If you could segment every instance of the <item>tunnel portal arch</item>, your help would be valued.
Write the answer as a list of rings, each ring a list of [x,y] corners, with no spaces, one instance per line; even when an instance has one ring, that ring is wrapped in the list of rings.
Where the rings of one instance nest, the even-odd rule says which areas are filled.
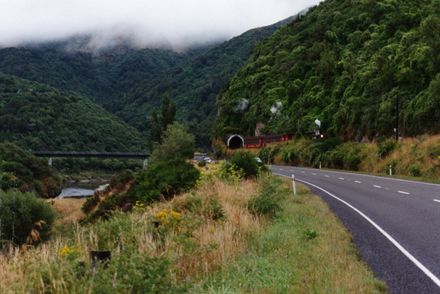
[[[230,135],[227,140],[227,147],[231,149],[237,149],[242,148],[245,146],[245,142],[244,138],[240,135],[234,134],[236,135]]]

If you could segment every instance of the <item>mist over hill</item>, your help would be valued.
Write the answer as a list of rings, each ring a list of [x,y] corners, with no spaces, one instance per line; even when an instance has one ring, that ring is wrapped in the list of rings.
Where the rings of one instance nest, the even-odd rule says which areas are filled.
[[[145,135],[149,128],[148,116],[159,107],[164,96],[169,96],[178,106],[178,120],[190,126],[191,131],[197,135],[198,146],[209,146],[212,125],[215,119],[216,109],[216,97],[230,78],[245,62],[257,44],[272,34],[280,27],[291,20],[288,19],[270,26],[251,30],[235,38],[221,43],[192,48],[182,52],[178,52],[166,49],[137,49],[123,42],[111,47],[97,51],[90,50],[86,47],[90,40],[88,36],[79,36],[75,38],[61,41],[0,49],[0,72],[51,86],[63,92],[73,92],[88,99],[88,104],[93,102],[119,117],[113,119],[124,120],[144,134],[138,133],[139,138]],[[39,141],[38,134],[34,133]]]

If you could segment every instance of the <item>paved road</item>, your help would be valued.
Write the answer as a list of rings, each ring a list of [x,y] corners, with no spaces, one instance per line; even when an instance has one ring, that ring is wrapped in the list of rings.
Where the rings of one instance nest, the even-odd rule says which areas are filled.
[[[338,216],[352,234],[354,241],[358,246],[362,256],[380,279],[386,281],[392,293],[440,293],[440,185],[352,173],[292,167],[272,166],[271,168],[274,174],[291,177],[293,173],[297,180],[311,187],[314,193],[321,196]]]

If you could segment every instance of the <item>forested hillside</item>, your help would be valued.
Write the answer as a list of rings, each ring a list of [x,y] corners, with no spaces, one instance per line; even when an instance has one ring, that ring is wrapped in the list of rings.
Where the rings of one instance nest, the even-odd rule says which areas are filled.
[[[55,43],[0,49],[0,72],[49,85],[58,89],[76,92],[91,100],[117,115],[139,130],[148,132],[149,126],[147,118],[154,111],[158,109],[165,95],[177,103],[178,119],[190,125],[191,129],[197,136],[198,145],[209,145],[211,128],[216,114],[215,104],[217,95],[229,80],[249,57],[256,44],[273,34],[277,28],[289,22],[286,20],[271,26],[251,30],[237,37],[218,45],[208,45],[178,53],[163,49],[132,49],[127,45],[122,45],[96,52],[92,51],[83,46],[87,43],[87,38],[78,38]]]
[[[64,92],[43,84],[21,79],[13,76],[0,74],[0,142],[12,142],[26,149],[41,150],[61,150],[66,151],[70,150],[81,151],[93,150],[98,151],[139,151],[145,149],[140,133],[86,98],[73,92]]]
[[[126,95],[124,99],[120,100],[121,106],[118,115],[137,128],[143,130],[149,128],[145,121],[145,114],[159,107],[162,97],[166,95],[176,102],[178,111],[177,115],[179,119],[189,124],[192,132],[196,134],[198,145],[205,145],[209,144],[211,132],[216,113],[216,97],[230,79],[245,62],[249,57],[253,49],[258,43],[272,35],[278,28],[288,23],[291,18],[269,26],[251,30],[241,35],[212,48],[205,53],[192,58],[182,66],[178,66],[167,72],[159,74],[152,79],[146,79]]]
[[[151,49],[134,50],[122,45],[102,52],[85,51],[80,48],[75,48],[75,42],[72,40],[63,42],[15,48],[5,48],[0,50],[0,71],[4,73],[14,75],[22,78],[47,84],[62,90],[68,90],[77,92],[102,105],[109,109],[116,110],[114,106],[118,100],[123,99],[124,94],[140,82],[146,79],[152,79],[161,73],[180,64],[197,52],[192,51],[187,54],[181,54],[169,50]]]
[[[234,131],[253,135],[257,126],[265,125],[263,131],[267,133],[294,132],[306,132],[311,130],[315,119],[319,118],[323,123],[323,129],[329,135],[336,135],[348,139],[374,138],[392,135],[398,122],[402,136],[426,133],[440,132],[440,41],[440,0],[364,0],[360,1],[346,0],[327,0],[310,10],[309,13],[277,31],[272,37],[258,46],[248,62],[229,83],[219,102],[219,116],[216,129],[218,135]]]

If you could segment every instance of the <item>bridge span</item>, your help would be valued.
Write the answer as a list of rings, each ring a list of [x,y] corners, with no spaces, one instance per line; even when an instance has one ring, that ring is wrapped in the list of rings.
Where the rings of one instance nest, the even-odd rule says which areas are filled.
[[[124,159],[122,158],[129,159],[143,159],[144,161],[143,165],[146,167],[150,154],[146,152],[98,152],[92,151],[88,152],[78,151],[32,151],[33,155],[37,157],[43,157],[48,158],[48,164],[52,167],[53,158],[117,158]]]

